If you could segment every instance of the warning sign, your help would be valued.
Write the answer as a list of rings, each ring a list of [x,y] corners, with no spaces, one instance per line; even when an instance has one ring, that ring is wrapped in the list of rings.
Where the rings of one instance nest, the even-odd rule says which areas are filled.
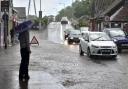
[[[39,46],[39,43],[35,36],[33,36],[33,37],[30,44],[38,44]]]

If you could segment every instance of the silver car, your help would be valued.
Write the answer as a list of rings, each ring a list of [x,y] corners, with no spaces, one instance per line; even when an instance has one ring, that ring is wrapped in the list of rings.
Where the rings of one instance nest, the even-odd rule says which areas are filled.
[[[79,49],[80,55],[84,55],[85,52],[89,57],[95,56],[93,55],[102,56],[110,56],[115,58],[116,57],[118,52],[117,51],[117,47],[115,43],[110,39],[106,33],[102,32],[88,32],[83,36],[84,37],[80,39]]]

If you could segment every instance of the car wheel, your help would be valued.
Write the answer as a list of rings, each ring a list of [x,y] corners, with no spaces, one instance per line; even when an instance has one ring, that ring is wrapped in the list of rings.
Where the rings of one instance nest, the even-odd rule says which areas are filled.
[[[82,55],[83,57],[84,53],[82,49],[80,44],[79,46],[79,53],[81,57]]]
[[[87,56],[91,58],[92,57],[89,47],[87,50]]]
[[[72,43],[69,39],[68,42],[68,44],[71,44]]]

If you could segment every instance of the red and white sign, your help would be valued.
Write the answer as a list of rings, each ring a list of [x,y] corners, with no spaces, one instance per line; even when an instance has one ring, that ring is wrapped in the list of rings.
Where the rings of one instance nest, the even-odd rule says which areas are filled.
[[[30,44],[38,44],[39,46],[39,43],[35,36],[33,36],[33,37]]]

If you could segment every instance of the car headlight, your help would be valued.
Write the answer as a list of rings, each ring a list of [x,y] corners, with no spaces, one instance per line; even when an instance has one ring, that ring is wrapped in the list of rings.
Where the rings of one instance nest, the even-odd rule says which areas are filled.
[[[114,42],[117,42],[117,39],[113,39]]]
[[[73,37],[70,37],[70,39],[73,39]]]
[[[91,46],[94,48],[99,48],[99,46],[93,45]]]
[[[112,48],[118,48],[116,46],[112,46]]]

